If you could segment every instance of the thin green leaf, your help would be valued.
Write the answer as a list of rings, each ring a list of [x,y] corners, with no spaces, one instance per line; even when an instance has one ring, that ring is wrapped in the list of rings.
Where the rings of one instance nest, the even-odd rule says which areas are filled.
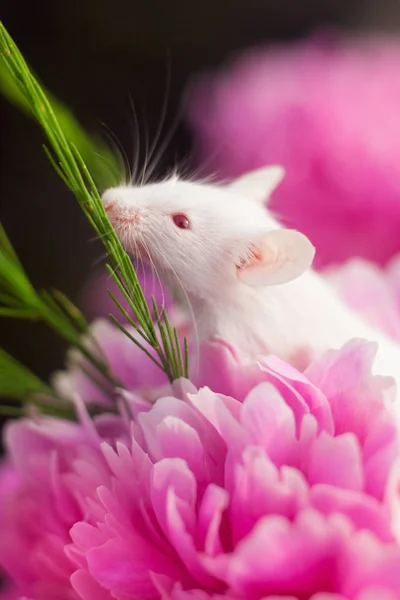
[[[22,319],[28,319],[33,320],[38,318],[37,311],[26,308],[27,309],[21,308],[12,308],[4,307],[0,306],[0,316],[3,317]]]
[[[158,366],[162,370],[164,370],[164,366],[158,362],[156,358],[129,332],[116,318],[114,315],[110,314],[110,317],[115,325],[136,345]]]
[[[185,376],[185,365],[184,367],[182,352],[178,334],[176,326],[175,328],[174,326],[173,330],[175,345],[176,350],[178,358],[179,370],[180,376]]]
[[[62,169],[56,162],[54,158],[49,150],[45,144],[43,144],[43,148],[47,156],[47,157],[55,170],[59,176],[63,181],[67,187],[71,189],[70,186],[69,182]]]
[[[15,84],[46,134],[52,151],[47,150],[47,154],[53,166],[66,184],[73,192],[86,215],[104,245],[108,255],[110,272],[137,320],[136,330],[155,350],[159,358],[159,362],[170,379],[179,376],[181,371],[179,352],[176,346],[175,335],[166,317],[162,322],[157,308],[157,324],[162,341],[160,346],[152,316],[131,261],[122,246],[108,219],[96,185],[99,181],[97,165],[93,158],[99,154],[90,139],[74,120],[72,116],[53,99],[49,103],[49,95],[45,93],[30,71],[20,52],[4,27],[0,24],[0,44],[6,64]],[[54,312],[51,323],[54,328],[62,326]]]
[[[24,407],[20,406],[9,406],[11,405],[0,404],[0,416],[13,417],[15,417],[19,418],[25,415],[25,411]]]
[[[189,350],[188,341],[186,337],[184,337],[184,352],[185,372],[185,377],[188,378],[189,378]]]
[[[20,400],[32,399],[37,395],[41,395],[50,397],[54,397],[54,391],[37,377],[27,368],[17,361],[4,350],[0,348],[0,397],[5,397]]]
[[[6,233],[1,223],[0,224],[0,247],[5,254],[16,264],[22,269],[22,266]]]
[[[176,353],[175,348],[175,343],[173,331],[169,321],[164,307],[162,307],[162,317],[164,321],[166,331],[167,339],[168,346],[171,359],[172,372],[175,378],[179,378],[179,360]]]
[[[54,289],[52,292],[53,297],[58,301],[62,308],[65,313],[70,316],[72,323],[79,328],[82,333],[86,333],[90,330],[87,322],[82,313],[60,290]]]

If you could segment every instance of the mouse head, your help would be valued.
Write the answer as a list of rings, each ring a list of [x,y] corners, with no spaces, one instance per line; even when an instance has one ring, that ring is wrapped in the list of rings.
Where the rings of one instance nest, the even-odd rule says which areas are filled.
[[[297,231],[282,229],[266,209],[265,202],[283,177],[283,168],[274,166],[263,168],[243,176],[228,185],[216,185],[188,182],[174,177],[164,182],[145,185],[141,187],[123,186],[107,190],[102,198],[108,216],[126,250],[148,261],[162,273],[175,277],[188,292],[203,298],[225,295],[236,285],[261,286],[275,285],[289,281],[299,276],[311,265],[314,255],[314,248],[306,237]]]

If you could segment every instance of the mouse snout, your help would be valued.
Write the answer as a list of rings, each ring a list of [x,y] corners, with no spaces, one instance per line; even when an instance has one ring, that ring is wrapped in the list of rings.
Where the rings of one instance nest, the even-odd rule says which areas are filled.
[[[115,221],[119,217],[120,213],[120,208],[116,202],[112,200],[103,203],[105,211],[108,217],[111,222]]]
[[[108,217],[111,222],[115,221],[133,224],[139,222],[139,209],[135,206],[133,206],[122,198],[118,196],[118,194],[115,190],[111,189],[103,193],[102,198],[103,205]]]
[[[110,219],[111,216],[116,216],[118,213],[118,206],[117,208],[115,202],[114,202],[111,201],[104,204],[105,211]]]
[[[106,212],[110,212],[113,207],[115,206],[116,202],[115,193],[111,190],[107,190],[102,194],[101,199]]]

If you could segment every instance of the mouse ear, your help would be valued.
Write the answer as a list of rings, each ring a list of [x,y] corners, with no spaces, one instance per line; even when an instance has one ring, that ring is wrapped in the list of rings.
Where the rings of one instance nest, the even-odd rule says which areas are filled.
[[[283,179],[285,172],[283,167],[278,165],[272,165],[244,174],[228,185],[229,189],[234,192],[254,200],[260,203],[264,203]]]
[[[306,236],[297,231],[285,229],[279,229],[270,232],[262,239],[250,243],[238,262],[237,267],[239,279],[244,283],[251,286],[263,286],[276,285],[291,281],[299,276],[311,266],[316,250]]]

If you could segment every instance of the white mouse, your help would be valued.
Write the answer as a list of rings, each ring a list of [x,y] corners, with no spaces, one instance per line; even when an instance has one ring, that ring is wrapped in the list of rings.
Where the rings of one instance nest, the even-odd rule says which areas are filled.
[[[343,304],[322,277],[310,269],[315,251],[307,237],[296,231],[282,228],[265,206],[265,202],[285,174],[281,167],[269,166],[247,174],[227,185],[184,181],[175,176],[165,181],[141,186],[123,186],[106,190],[102,197],[107,214],[126,250],[150,261],[163,279],[177,283],[184,289],[190,303],[200,340],[218,335],[234,343],[242,350],[253,355],[272,353],[300,368],[330,348],[340,348],[352,337],[378,341],[379,347],[374,366],[375,373],[394,377],[400,386],[400,346],[382,333],[375,330]]]

